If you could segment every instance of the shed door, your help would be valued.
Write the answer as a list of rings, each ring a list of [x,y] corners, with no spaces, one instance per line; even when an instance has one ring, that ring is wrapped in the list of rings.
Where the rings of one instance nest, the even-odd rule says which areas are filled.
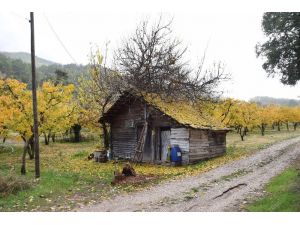
[[[160,150],[161,154],[161,159],[162,161],[166,161],[167,157],[168,149],[169,144],[170,146],[170,137],[171,133],[170,128],[166,129],[162,128],[160,134],[161,146],[160,144],[161,148]]]

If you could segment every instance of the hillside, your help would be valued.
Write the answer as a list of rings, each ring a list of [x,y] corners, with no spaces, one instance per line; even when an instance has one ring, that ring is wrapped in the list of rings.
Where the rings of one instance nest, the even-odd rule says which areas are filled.
[[[255,97],[250,99],[251,102],[255,102],[261,105],[266,105],[273,104],[285,106],[295,106],[300,105],[300,100],[293,99],[277,98],[270,97],[264,96],[257,96]]]
[[[25,63],[31,63],[31,57],[30,53],[22,52],[0,52],[0,54],[2,54],[12,59],[18,59]],[[36,56],[36,66],[39,67],[44,65],[45,66],[53,65],[54,64],[59,64]]]
[[[72,83],[77,84],[78,77],[87,73],[88,71],[88,65],[83,65],[69,64],[65,65],[53,63],[49,65],[42,65],[39,67],[37,67],[37,78],[38,84],[46,80],[56,80],[56,75],[54,71],[59,70],[67,73],[68,79],[65,81],[68,83]],[[31,83],[31,64],[25,62],[20,59],[16,59],[12,58],[0,53],[0,77],[8,77],[17,79],[23,82],[28,84],[30,89]]]

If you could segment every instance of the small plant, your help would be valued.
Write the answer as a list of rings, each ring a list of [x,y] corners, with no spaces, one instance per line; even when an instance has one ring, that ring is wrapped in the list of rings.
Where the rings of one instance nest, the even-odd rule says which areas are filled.
[[[72,158],[87,158],[89,154],[90,153],[84,150],[80,150],[78,151],[72,155]]]

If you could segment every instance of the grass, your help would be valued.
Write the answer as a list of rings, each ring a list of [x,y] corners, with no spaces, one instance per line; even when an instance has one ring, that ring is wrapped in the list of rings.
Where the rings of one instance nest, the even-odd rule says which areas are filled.
[[[293,167],[287,169],[282,173],[276,177],[272,179],[272,181],[267,185],[265,189],[268,194],[264,197],[247,206],[247,211],[258,212],[300,212],[300,174],[299,169]]]
[[[122,164],[116,165],[111,162],[102,164],[87,160],[88,154],[94,151],[99,143],[95,142],[69,143],[51,143],[48,147],[41,143],[41,168],[42,174],[39,180],[34,179],[34,160],[27,160],[27,171],[26,179],[33,183],[32,187],[4,197],[0,197],[0,211],[67,211],[84,204],[92,204],[94,199],[99,200],[107,198],[125,192],[131,192],[168,179],[176,179],[182,177],[201,173],[217,167],[226,163],[249,155],[262,148],[275,142],[294,137],[300,135],[300,131],[293,131],[289,132],[285,131],[278,132],[272,131],[267,131],[265,136],[261,137],[258,132],[254,132],[248,135],[242,143],[237,133],[229,133],[227,140],[227,152],[224,156],[200,162],[196,164],[180,167],[169,167],[161,165],[154,165],[148,164],[136,165],[135,169],[137,173],[146,175],[155,174],[158,178],[146,184],[124,185],[111,186],[111,182],[113,178],[113,172],[117,166],[121,170]],[[5,177],[12,171],[19,175],[20,167],[20,158],[22,154],[22,143],[14,144],[15,152],[0,152],[0,170]]]

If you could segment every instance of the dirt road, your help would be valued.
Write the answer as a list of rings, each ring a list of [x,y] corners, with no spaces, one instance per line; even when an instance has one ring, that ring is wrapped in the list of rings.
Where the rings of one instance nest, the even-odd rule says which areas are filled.
[[[268,183],[270,179],[278,174],[288,166],[296,157],[300,155],[300,137],[275,144],[248,157],[222,166],[205,173],[199,175],[168,182],[155,186],[145,190],[107,200],[95,205],[78,209],[78,211],[237,211],[242,210],[242,205],[249,199],[261,195],[264,184]]]

